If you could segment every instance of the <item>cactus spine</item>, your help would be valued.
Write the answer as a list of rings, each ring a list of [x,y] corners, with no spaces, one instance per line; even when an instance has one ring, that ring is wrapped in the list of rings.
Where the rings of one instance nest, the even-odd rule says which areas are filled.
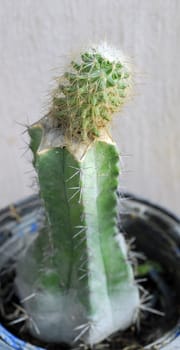
[[[108,125],[113,112],[117,112],[124,101],[130,82],[130,73],[117,54],[115,58],[109,57],[103,53],[102,48],[94,48],[82,54],[79,62],[72,62],[70,71],[66,73],[59,79],[58,86],[54,93],[51,107],[47,116],[29,128],[29,133],[31,140],[30,146],[34,156],[33,162],[38,175],[41,196],[43,200],[46,214],[46,226],[39,236],[27,252],[17,269],[17,285],[22,298],[26,298],[25,306],[33,323],[29,322],[29,327],[36,336],[47,341],[71,343],[81,340],[89,344],[97,343],[117,330],[126,328],[133,322],[139,303],[139,296],[137,287],[134,282],[132,269],[127,257],[127,252],[124,239],[117,229],[117,192],[119,172],[119,155],[117,149],[108,132]],[[35,298],[27,299],[32,292]]]

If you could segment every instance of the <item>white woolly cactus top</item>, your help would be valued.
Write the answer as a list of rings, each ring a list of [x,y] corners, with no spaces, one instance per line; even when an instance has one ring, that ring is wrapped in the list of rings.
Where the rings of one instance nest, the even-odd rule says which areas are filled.
[[[54,92],[52,104],[49,114],[54,120],[57,126],[61,129],[68,139],[86,142],[86,141],[95,139],[99,137],[101,130],[107,126],[112,117],[112,114],[118,111],[124,102],[130,83],[130,70],[121,54],[117,49],[113,49],[105,44],[85,50],[80,56],[80,60],[72,61],[70,71],[65,73],[59,78],[58,86]]]
[[[98,45],[93,47],[94,48],[90,48],[86,51],[92,52],[95,50],[106,60],[110,61],[111,62],[119,62],[125,66],[127,67],[127,61],[125,57],[121,51],[116,48],[112,47],[113,46],[108,46],[106,42],[104,42]]]

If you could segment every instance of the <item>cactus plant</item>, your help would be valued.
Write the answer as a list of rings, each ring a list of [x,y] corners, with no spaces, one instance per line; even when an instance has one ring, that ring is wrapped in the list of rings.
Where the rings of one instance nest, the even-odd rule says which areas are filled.
[[[49,113],[39,121],[28,128],[30,139],[30,147],[33,153],[33,163],[38,175],[40,194],[45,208],[46,218],[46,225],[18,264],[16,283],[29,317],[28,326],[31,332],[38,338],[51,342],[63,342],[71,344],[77,341],[82,341],[91,345],[99,342],[117,330],[124,330],[135,321],[139,304],[139,297],[138,288],[134,280],[132,267],[128,259],[127,249],[123,235],[118,232],[117,225],[118,200],[117,191],[119,177],[119,154],[116,145],[109,134],[109,124],[113,113],[118,111],[126,98],[131,82],[130,70],[123,61],[118,51],[109,50],[106,46],[101,46],[85,50],[77,61],[73,61],[69,70],[58,79],[58,85],[53,94]]]

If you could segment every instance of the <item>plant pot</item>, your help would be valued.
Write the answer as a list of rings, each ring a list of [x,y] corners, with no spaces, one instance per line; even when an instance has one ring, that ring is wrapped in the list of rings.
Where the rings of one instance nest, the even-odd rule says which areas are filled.
[[[151,283],[157,290],[161,297],[161,302],[165,311],[165,316],[160,318],[157,314],[157,321],[151,331],[147,336],[150,341],[143,344],[142,347],[129,347],[129,349],[156,349],[173,350],[180,348],[180,332],[179,323],[180,319],[178,307],[178,298],[180,298],[180,221],[177,217],[166,210],[144,200],[133,196],[125,194],[120,202],[121,210],[120,221],[119,228],[126,234],[128,241],[134,239],[134,244],[137,251],[143,252],[149,261],[153,261],[153,265],[149,268],[148,274]],[[1,280],[15,268],[15,263],[17,259],[31,242],[36,238],[39,230],[43,225],[43,211],[40,201],[37,196],[32,196],[20,202],[0,211],[0,262]],[[39,346],[33,345],[19,338],[11,333],[11,327],[7,329],[3,324],[0,324],[0,350],[7,350],[14,349],[23,350],[41,350],[47,348],[44,346]],[[163,280],[162,275],[156,267],[156,263],[160,266],[168,280]],[[107,343],[104,349],[102,344],[101,350],[108,349]],[[61,345],[55,348],[61,350]],[[16,324],[13,320],[10,325]],[[135,259],[139,259],[138,254]],[[153,320],[156,320],[155,315]]]

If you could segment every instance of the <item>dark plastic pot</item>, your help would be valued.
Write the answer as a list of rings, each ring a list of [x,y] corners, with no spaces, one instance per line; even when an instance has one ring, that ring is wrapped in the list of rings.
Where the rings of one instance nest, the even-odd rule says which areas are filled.
[[[120,229],[129,237],[135,238],[136,248],[140,251],[144,252],[148,259],[158,262],[167,271],[167,275],[171,278],[173,292],[180,301],[180,219],[166,210],[144,200],[133,196],[125,194],[121,203]],[[37,196],[32,196],[28,198],[0,211],[0,271],[6,267],[13,265],[18,257],[29,243],[35,238],[43,224],[43,210],[41,207],[41,203]],[[176,303],[172,306],[170,301],[166,295],[166,287],[161,280],[156,281],[158,278],[155,271],[150,271],[154,283],[158,283],[158,287],[163,290],[167,311],[164,328],[159,339],[148,345],[144,346],[144,349],[156,349],[171,350],[180,349],[180,316],[178,315]],[[12,334],[0,323],[0,350],[43,350],[43,348],[32,345],[21,340]]]

